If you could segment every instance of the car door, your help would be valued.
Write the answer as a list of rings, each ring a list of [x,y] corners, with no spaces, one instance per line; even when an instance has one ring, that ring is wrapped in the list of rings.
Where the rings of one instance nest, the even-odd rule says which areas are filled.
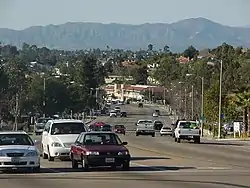
[[[48,140],[50,127],[52,123],[51,122],[47,122],[45,125],[45,127],[42,134],[42,145],[43,149],[47,154],[48,151],[47,150]]]

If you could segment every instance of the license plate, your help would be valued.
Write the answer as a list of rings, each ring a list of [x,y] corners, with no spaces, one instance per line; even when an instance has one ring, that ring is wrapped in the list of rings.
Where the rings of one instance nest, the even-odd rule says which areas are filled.
[[[105,161],[107,163],[114,163],[115,162],[115,158],[106,158]]]
[[[13,157],[15,158],[11,158],[11,162],[16,163],[20,162],[20,158],[18,157]]]

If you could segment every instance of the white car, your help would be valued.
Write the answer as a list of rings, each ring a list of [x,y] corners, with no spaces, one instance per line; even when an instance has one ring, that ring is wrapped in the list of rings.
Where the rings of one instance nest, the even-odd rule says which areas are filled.
[[[115,110],[111,110],[110,113],[110,115],[108,116],[113,117],[117,117],[117,112]]]
[[[60,159],[69,157],[70,149],[71,146],[75,141],[78,136],[81,132],[86,132],[86,128],[84,124],[81,120],[68,119],[63,119],[59,120],[50,120],[46,123],[45,128],[42,134],[42,142],[41,146],[43,157],[44,159],[48,159],[48,161],[54,161],[55,157]]]
[[[36,145],[28,134],[24,132],[0,132],[0,169],[4,169],[23,168],[32,170],[34,172],[39,172],[40,168],[40,154],[37,148],[36,149]]]
[[[172,135],[172,131],[173,132],[171,127],[165,126],[163,126],[160,131],[160,136],[169,135],[169,136]]]
[[[152,135],[150,136],[155,137],[155,133],[154,124],[152,120],[139,120],[137,121],[139,122],[135,123],[136,127],[136,136],[143,135]]]
[[[158,117],[159,116],[158,113],[155,112],[151,115],[154,117]]]

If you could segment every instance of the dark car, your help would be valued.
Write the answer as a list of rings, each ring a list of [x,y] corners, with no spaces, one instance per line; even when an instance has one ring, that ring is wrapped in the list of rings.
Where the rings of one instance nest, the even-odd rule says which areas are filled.
[[[112,131],[112,126],[108,124],[106,124],[101,127],[101,131]]]
[[[115,125],[114,128],[114,132],[117,133],[124,134],[125,136],[126,132],[126,129],[124,125]]]
[[[121,112],[120,115],[120,117],[127,117],[127,112]]]
[[[161,130],[162,126],[163,128],[163,123],[160,121],[154,121],[154,129],[157,130]]]
[[[70,153],[70,157],[72,162],[72,168],[77,169],[80,163],[84,171],[88,171],[90,167],[106,167],[106,166],[114,168],[121,166],[123,170],[129,170],[131,157],[128,150],[125,146],[128,142],[122,142],[119,137],[115,133],[107,132],[86,132],[80,134],[73,145],[71,145]]]
[[[143,108],[143,103],[138,103],[138,108]]]

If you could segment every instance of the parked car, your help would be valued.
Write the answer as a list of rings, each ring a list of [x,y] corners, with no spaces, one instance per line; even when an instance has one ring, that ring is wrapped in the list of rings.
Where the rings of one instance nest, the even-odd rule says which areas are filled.
[[[77,170],[79,163],[86,172],[92,167],[106,167],[106,166],[114,168],[121,166],[123,170],[129,170],[131,157],[128,150],[125,146],[128,142],[122,142],[118,136],[114,133],[110,132],[86,132],[80,134],[73,145],[71,147],[70,152],[70,156],[72,163],[72,168]]]
[[[86,129],[84,124],[82,121],[78,120],[58,119],[60,120],[50,120],[46,123],[45,128],[42,134],[42,139],[41,148],[43,156],[44,159],[48,159],[48,161],[54,161],[55,158],[63,159],[64,158],[68,158],[70,153],[70,148],[71,144],[73,144],[78,136],[81,132],[86,132]]]
[[[124,134],[125,136],[126,132],[126,129],[124,125],[115,125],[114,127],[114,131],[115,133]]]
[[[35,134],[38,135],[42,134],[44,128],[46,123],[50,120],[52,119],[50,118],[38,118],[35,122]]]

